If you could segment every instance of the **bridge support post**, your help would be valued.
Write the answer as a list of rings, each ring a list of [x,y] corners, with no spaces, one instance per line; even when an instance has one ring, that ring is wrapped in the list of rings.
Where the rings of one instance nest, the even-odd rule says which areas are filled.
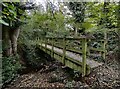
[[[90,55],[90,46],[88,44],[88,48],[87,50],[89,57]],[[88,42],[91,42],[91,39],[88,39]]]
[[[86,54],[87,46],[87,42],[86,38],[83,38],[82,41],[82,54],[83,52],[82,59],[82,76],[83,78],[86,74]]]
[[[98,52],[100,53],[101,57],[103,57],[103,51]],[[105,41],[100,41],[100,43],[102,47],[101,48],[103,47],[103,42]]]
[[[40,47],[42,50],[42,37],[40,40]]]
[[[103,49],[104,51],[102,55],[103,57],[104,62],[106,58],[106,50],[107,38],[107,32],[105,30],[104,34],[104,38]]]
[[[52,37],[52,46],[51,57],[54,57],[54,39]]]
[[[47,54],[47,39],[45,37],[45,51]]]
[[[65,64],[65,60],[66,50],[66,38],[64,36],[63,41],[63,52],[62,63]]]

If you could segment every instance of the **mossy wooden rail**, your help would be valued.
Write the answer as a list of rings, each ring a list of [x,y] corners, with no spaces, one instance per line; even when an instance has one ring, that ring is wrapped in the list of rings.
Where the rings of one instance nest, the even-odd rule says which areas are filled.
[[[64,65],[69,67],[73,69],[81,72],[82,74],[82,76],[88,75],[90,72],[91,68],[97,67],[98,66],[103,64],[101,63],[99,63],[93,60],[91,60],[87,59],[87,55],[88,55],[90,50],[96,50],[102,52],[104,52],[104,49],[102,50],[97,49],[88,47],[87,42],[88,44],[89,38],[84,37],[78,38],[57,38],[47,37],[42,39],[41,39],[39,44],[41,49],[42,50],[48,54],[52,57],[58,60],[64,64]],[[75,45],[76,45],[75,42],[73,42],[73,43],[74,45],[72,45],[71,45],[68,43],[72,41],[78,41],[77,42],[79,47],[77,47],[78,50],[75,49],[74,46]],[[79,55],[80,56],[76,56],[76,54],[74,53],[78,53]],[[57,42],[61,44],[58,45],[56,44]],[[71,47],[69,46],[73,46]]]

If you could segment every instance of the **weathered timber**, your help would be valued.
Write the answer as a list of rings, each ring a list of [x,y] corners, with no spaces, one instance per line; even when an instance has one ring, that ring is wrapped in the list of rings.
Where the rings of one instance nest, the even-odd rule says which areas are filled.
[[[104,35],[104,39],[103,48],[104,52],[102,53],[103,57],[104,61],[106,57],[106,50],[107,38],[107,34],[105,30]]]
[[[80,38],[51,38],[47,37],[49,38],[45,38],[43,43],[43,40],[41,44],[40,43],[41,47],[40,48],[52,57],[58,60],[64,64],[64,65],[69,67],[82,73],[83,78],[84,76],[89,74],[91,69],[99,66],[103,64],[104,63],[100,63],[96,61],[88,59],[87,56],[91,54],[89,53],[90,54],[86,54],[91,50],[100,52],[104,53],[105,51],[105,47],[101,46],[104,48],[99,49],[88,47],[87,48],[87,43],[90,39],[84,37]],[[70,44],[69,44],[71,40],[75,41],[74,40],[80,41],[79,44],[73,44],[73,43],[75,42],[72,42],[73,46],[69,47]],[[99,42],[103,43],[105,42],[101,41]],[[80,49],[75,48],[76,46]],[[105,57],[105,54],[104,55]]]
[[[51,57],[54,57],[54,49],[53,51],[54,47],[54,42],[52,37],[52,48],[51,53]]]
[[[66,54],[65,59],[66,57],[65,62],[66,67],[67,65],[68,67],[68,61],[67,63],[66,65],[66,60],[69,60],[69,62],[71,62],[77,66],[82,66],[83,65],[82,62],[82,57],[75,54],[71,52],[67,51],[66,50]],[[87,68],[86,66],[87,70],[86,68],[86,74],[85,72],[86,75],[90,73],[90,69],[93,68],[97,67],[98,66],[102,65],[102,63],[99,63],[93,60],[86,59],[86,64]],[[55,47],[54,48],[54,58],[58,60],[63,63],[62,58],[63,50],[59,48]],[[52,46],[50,45],[48,45],[47,48],[48,50],[52,50]],[[42,44],[43,48],[45,48],[45,44]],[[72,66],[70,64],[69,66],[71,66],[70,68],[72,68]],[[78,65],[76,65],[77,62]],[[76,70],[80,71],[77,69],[76,69]],[[80,72],[82,71],[81,69]],[[43,51],[45,51],[44,49]],[[88,68],[88,66],[89,66],[89,67]],[[82,70],[82,67],[81,68]]]
[[[83,46],[82,51],[83,51],[82,58],[82,72],[83,70],[82,75],[83,76],[87,75],[86,74],[86,53],[87,47],[87,43],[86,39],[82,39],[82,48]]]
[[[101,52],[99,53],[103,56],[104,51],[105,53],[105,48],[107,47],[104,47],[104,49],[102,45],[102,48],[98,48],[89,47],[87,48],[87,52],[88,54],[86,55],[91,55],[90,53],[91,49],[92,51]],[[82,54],[82,49],[81,50],[79,49],[75,49],[73,45],[73,47],[70,47],[66,45],[66,50],[69,51],[77,53]],[[54,47],[61,48],[65,47],[63,45],[61,41],[61,43],[62,45],[58,44],[54,44]],[[100,41],[101,42],[104,46],[104,41]],[[79,44],[79,48],[82,48],[82,46],[80,45]],[[53,45],[51,43],[47,43],[49,45]],[[55,43],[55,42],[54,41],[54,43]]]
[[[66,38],[63,38],[63,55],[62,60],[63,62],[61,63],[65,64],[65,60],[66,50]]]
[[[73,60],[74,59],[68,56],[68,55],[65,56],[65,61],[64,62],[61,60],[63,56],[62,50],[61,52],[54,51],[54,57],[56,59],[63,63],[67,66],[82,73],[82,62],[78,61],[78,60]],[[89,65],[86,65],[86,75],[88,75],[90,73],[90,66]],[[47,47],[49,47],[47,50],[52,50],[51,47],[48,46]],[[47,51],[48,54],[50,54],[50,52]],[[44,49],[45,47],[43,47]],[[44,52],[45,50],[43,50]],[[45,45],[44,45],[45,46]]]

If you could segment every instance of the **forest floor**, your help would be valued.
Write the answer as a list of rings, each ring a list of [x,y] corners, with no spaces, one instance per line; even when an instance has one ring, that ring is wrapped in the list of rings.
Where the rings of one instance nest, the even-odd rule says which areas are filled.
[[[5,89],[21,89],[21,86],[23,89],[30,88],[28,89],[41,88],[48,88],[46,89],[53,88],[57,88],[64,89],[62,88],[73,89],[120,89],[120,69],[119,65],[120,65],[116,60],[109,58],[108,58],[105,63],[101,66],[97,67],[98,68],[93,69],[90,75],[85,77],[84,79],[80,77],[80,76],[77,72],[73,72],[73,70],[67,67],[63,66],[60,62],[56,61],[50,61],[45,64],[43,64],[43,67],[39,70],[34,71],[32,70],[28,73],[23,74],[13,80]]]

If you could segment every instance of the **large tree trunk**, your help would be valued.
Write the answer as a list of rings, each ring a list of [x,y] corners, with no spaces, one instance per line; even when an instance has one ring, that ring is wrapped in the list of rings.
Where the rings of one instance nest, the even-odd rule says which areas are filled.
[[[20,29],[19,28],[15,29],[11,29],[8,27],[3,25],[2,32],[3,32],[2,36],[3,44],[3,56],[9,56],[17,53],[17,40],[19,35]]]
[[[12,52],[11,43],[9,35],[9,31],[10,31],[9,27],[3,25],[2,28],[2,39],[3,41],[2,42],[3,46],[2,44],[3,48],[2,46],[3,50],[3,56],[10,56]]]
[[[10,35],[11,44],[12,50],[12,54],[16,54],[17,52],[17,40],[19,35],[20,29],[18,28],[14,29],[12,29],[12,30],[9,35]]]

